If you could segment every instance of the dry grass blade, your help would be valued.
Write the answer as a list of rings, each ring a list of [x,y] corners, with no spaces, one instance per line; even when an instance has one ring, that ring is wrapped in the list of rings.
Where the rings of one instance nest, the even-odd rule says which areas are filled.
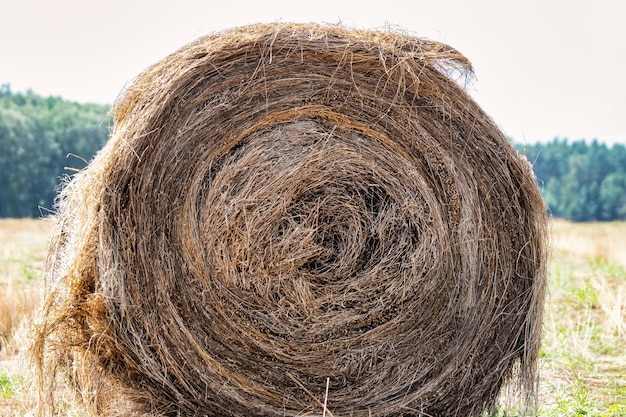
[[[330,411],[327,410],[328,392],[329,390],[330,378],[327,378],[326,385],[326,389],[324,399],[323,409],[323,413],[322,417],[325,417],[327,412],[328,411],[328,414],[332,417],[333,417],[332,413],[330,413]]]
[[[492,408],[504,383],[516,385],[523,402],[533,403],[545,281],[545,211],[528,162],[517,154],[498,127],[449,75],[471,70],[468,60],[449,46],[396,33],[351,30],[343,27],[301,24],[270,24],[238,28],[198,39],[148,69],[126,90],[115,107],[115,128],[106,147],[63,191],[46,274],[50,285],[34,349],[42,393],[54,393],[54,383],[66,369],[92,415],[211,416],[294,416],[319,413],[319,398],[332,398],[333,415],[358,417],[403,415],[476,416]],[[54,398],[42,395],[42,412],[54,409]]]

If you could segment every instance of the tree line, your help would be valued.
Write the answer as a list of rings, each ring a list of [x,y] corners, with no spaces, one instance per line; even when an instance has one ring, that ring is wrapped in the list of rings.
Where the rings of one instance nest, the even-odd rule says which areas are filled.
[[[577,221],[603,221],[626,220],[626,146],[618,143],[610,147],[595,140],[588,143],[582,140],[571,142],[558,138],[546,143],[538,143],[530,145],[516,145],[518,151],[526,156],[533,165],[540,189],[551,214],[556,217]]]
[[[72,172],[85,166],[85,160],[89,160],[107,140],[111,121],[109,115],[109,106],[93,104],[81,104],[64,100],[59,97],[43,97],[30,91],[23,93],[12,92],[9,85],[1,85],[0,93],[0,217],[40,217],[44,211],[53,209],[55,197],[64,177],[70,176]]]
[[[0,217],[38,217],[54,208],[54,201],[60,186],[75,171],[83,168],[107,140],[111,126],[110,107],[105,105],[75,103],[58,97],[43,97],[30,91],[22,93],[12,92],[9,85],[2,85],[0,89],[0,185]],[[540,189],[552,216],[578,221],[599,221],[626,220],[626,146],[618,144],[610,147],[595,140],[589,143],[582,140],[569,143],[566,139],[555,139],[551,142],[526,145],[515,144],[519,152],[527,157],[533,165]]]

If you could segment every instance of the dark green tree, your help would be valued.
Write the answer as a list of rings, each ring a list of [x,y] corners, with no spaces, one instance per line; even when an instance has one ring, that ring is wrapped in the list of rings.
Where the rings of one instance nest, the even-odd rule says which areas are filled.
[[[626,146],[619,144],[610,147],[595,140],[588,143],[582,140],[570,143],[566,140],[554,139],[551,143],[526,145],[517,145],[518,150],[527,157],[532,164],[544,199],[552,215],[576,221],[596,221],[626,220]]]
[[[86,160],[90,160],[106,141],[110,122],[108,106],[70,102],[57,97],[42,97],[30,91],[23,93],[13,93],[8,85],[3,85],[0,89],[0,179],[0,217],[26,217],[40,216],[40,209],[53,209],[55,197],[57,193],[63,176],[72,173],[64,168],[70,165],[81,169],[84,165],[80,158],[68,159],[68,155],[75,154]]]
[[[600,207],[602,220],[626,219],[626,172],[612,172],[605,177],[600,186],[599,193],[602,206]]]

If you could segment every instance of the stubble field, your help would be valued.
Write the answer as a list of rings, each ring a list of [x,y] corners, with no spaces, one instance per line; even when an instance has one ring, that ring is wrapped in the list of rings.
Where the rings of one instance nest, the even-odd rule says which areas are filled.
[[[541,357],[540,404],[539,415],[548,417],[577,416],[626,417],[626,222],[577,224],[554,219],[551,224],[552,234],[552,246],[549,279],[549,293],[546,309]],[[25,355],[29,341],[29,327],[43,290],[41,274],[44,262],[48,235],[52,225],[50,220],[6,220],[0,222],[0,415],[8,417],[32,415],[35,402],[29,387],[30,371]],[[73,402],[72,395],[68,392],[66,404],[61,404],[67,416],[81,416]]]

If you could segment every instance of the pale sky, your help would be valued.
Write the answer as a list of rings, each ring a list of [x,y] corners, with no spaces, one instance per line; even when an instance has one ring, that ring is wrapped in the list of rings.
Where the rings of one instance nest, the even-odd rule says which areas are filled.
[[[2,21],[0,28],[0,84],[10,83],[13,91],[32,90],[41,95],[58,95],[70,100],[111,104],[125,85],[150,65],[199,36],[226,28],[259,22],[326,22],[361,28],[397,27],[415,35],[450,44],[468,57],[474,65],[476,79],[469,91],[515,142],[528,143],[550,140],[555,137],[626,143],[626,26],[620,0],[540,0],[510,1],[504,0],[352,1],[330,0],[297,1],[261,0],[250,1],[150,0],[55,0],[2,0]]]

